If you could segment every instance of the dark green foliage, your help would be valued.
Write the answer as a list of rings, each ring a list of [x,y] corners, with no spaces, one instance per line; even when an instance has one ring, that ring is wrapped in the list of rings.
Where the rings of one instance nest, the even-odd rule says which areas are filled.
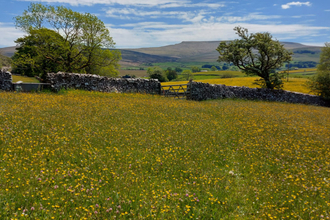
[[[178,67],[176,67],[175,70],[177,73],[181,73],[183,71],[182,68]]]
[[[158,67],[156,67],[150,68],[152,67],[148,68],[147,72],[149,76],[149,78],[153,79],[157,79],[161,82],[165,82],[169,81],[164,70]]]
[[[167,77],[169,81],[171,81],[177,78],[178,76],[177,72],[175,70],[171,70],[173,69],[169,67],[165,72]]]
[[[191,67],[191,69],[193,73],[200,72],[201,70],[201,68],[196,66],[192,66],[194,67]]]
[[[247,29],[240,27],[233,28],[241,39],[239,39],[229,42],[221,42],[217,49],[220,55],[218,61],[221,62],[233,63],[237,67],[248,75],[256,75],[262,78],[263,82],[257,81],[256,83],[270,89],[278,89],[282,87],[281,75],[277,73],[271,73],[271,69],[276,69],[282,66],[284,62],[288,62],[292,59],[291,57],[292,53],[286,50],[280,42],[272,39],[272,36],[268,33],[263,33],[249,34]]]
[[[313,54],[317,53],[315,51],[305,50],[294,50],[293,53],[298,54],[303,54],[308,53]]]
[[[325,47],[322,50],[320,57],[320,64],[317,66],[318,70],[323,71],[330,71],[330,43],[325,43]]]
[[[318,95],[327,100],[330,100],[330,43],[326,43],[324,48],[322,50],[320,58],[320,63],[317,68],[317,72],[315,76],[308,82],[308,85],[312,92],[316,93]]]
[[[311,81],[308,82],[308,85],[312,92],[313,92],[318,95],[327,100],[330,100],[330,71],[318,70],[317,74],[312,77]]]
[[[288,68],[296,67],[299,68],[312,68],[317,66],[317,63],[312,61],[308,61],[304,62],[300,61],[301,62],[296,62],[287,64],[285,65],[287,69]]]
[[[230,68],[229,67],[228,65],[223,65],[222,68],[222,70],[226,70]]]
[[[12,72],[16,74],[20,74],[25,75],[31,77],[36,75],[43,78],[47,72],[55,72],[59,71],[62,67],[61,62],[61,56],[65,51],[66,43],[62,36],[54,31],[44,28],[35,30],[30,28],[29,35],[18,39],[14,42],[18,45],[17,51],[13,57],[13,68]]]
[[[113,48],[115,44],[110,36],[109,31],[105,26],[103,22],[94,15],[87,13],[78,13],[62,6],[45,6],[41,4],[32,4],[24,11],[22,16],[15,17],[16,26],[29,34],[25,37],[17,39],[17,43],[19,44],[18,53],[14,58],[15,71],[29,75],[39,75],[43,76],[45,72],[54,71],[59,71],[96,74],[112,76],[118,74],[117,70],[119,67],[118,63],[121,58],[120,51],[112,50],[107,49]]]
[[[203,68],[207,68],[212,69],[212,67],[215,67],[217,69],[211,71],[221,70],[221,67],[219,66],[212,65],[206,64],[201,67]]]

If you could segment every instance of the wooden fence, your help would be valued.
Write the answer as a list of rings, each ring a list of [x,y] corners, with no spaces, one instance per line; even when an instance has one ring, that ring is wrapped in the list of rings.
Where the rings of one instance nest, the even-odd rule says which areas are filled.
[[[188,85],[190,84],[179,84],[177,85],[162,85],[161,88],[161,95],[163,95],[167,97],[184,98],[186,98],[189,92]]]

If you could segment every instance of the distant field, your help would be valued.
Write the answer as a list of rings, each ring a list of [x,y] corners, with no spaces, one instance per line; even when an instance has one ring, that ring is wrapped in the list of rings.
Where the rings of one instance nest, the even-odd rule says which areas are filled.
[[[23,81],[21,82],[28,83],[39,83],[39,82],[36,78],[32,77],[21,76],[13,75],[12,74],[13,82]]]
[[[199,80],[194,80],[196,81],[205,83],[216,84],[223,84],[229,86],[245,86],[251,88],[255,88],[259,86],[253,84],[253,82],[259,77],[238,77],[236,78],[215,79]],[[310,92],[308,88],[304,85],[307,81],[307,79],[301,78],[289,78],[289,82],[288,83],[285,79],[284,82],[284,90],[295,92],[306,93],[308,94]],[[189,82],[187,81],[178,81],[174,82],[170,82],[162,83],[162,85],[166,85],[185,84]]]
[[[315,68],[305,68],[303,69],[293,70],[289,70],[290,75],[292,73],[299,73],[312,72],[316,72],[317,69]]]
[[[330,147],[330,113],[329,108],[296,104],[234,100],[217,100],[201,102],[181,100],[154,95],[105,93],[81,91],[69,91],[62,93],[20,93],[0,92],[0,219],[179,219],[245,219],[326,219],[319,216],[329,216],[330,198],[329,169]]]
[[[230,71],[227,70],[223,71],[215,71],[201,72],[193,73],[194,76],[211,75],[216,75],[221,77],[222,76],[226,76],[241,77],[246,76],[246,74],[241,72],[242,71]]]

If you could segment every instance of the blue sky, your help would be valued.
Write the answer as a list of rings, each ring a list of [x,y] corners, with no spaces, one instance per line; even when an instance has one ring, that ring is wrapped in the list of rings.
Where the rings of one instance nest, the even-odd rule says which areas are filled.
[[[155,47],[179,43],[183,41],[207,41],[230,40],[237,38],[233,30],[234,26],[241,26],[249,29],[249,32],[269,32],[277,39],[281,41],[296,42],[311,45],[322,45],[326,42],[330,42],[330,0],[293,1],[289,0],[241,0],[227,1],[205,0],[38,0],[34,1],[20,0],[0,0],[0,47],[15,46],[14,40],[25,34],[14,27],[13,17],[21,15],[31,2],[53,5],[62,5],[70,8],[75,11],[93,13],[101,19],[109,29],[117,48],[130,48]]]

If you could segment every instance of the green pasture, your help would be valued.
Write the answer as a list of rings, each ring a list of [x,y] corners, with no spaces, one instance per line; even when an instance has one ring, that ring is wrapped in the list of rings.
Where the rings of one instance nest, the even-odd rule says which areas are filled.
[[[13,82],[23,81],[21,82],[26,83],[39,83],[39,82],[36,78],[32,77],[20,76],[16,75],[12,75],[12,78]]]
[[[167,98],[156,95],[102,93],[81,91],[68,91],[57,94],[47,93],[16,93],[0,92],[0,219],[325,219],[329,214],[330,206],[329,151],[330,139],[330,112],[328,108],[294,104],[252,101],[224,100],[197,102]]]

